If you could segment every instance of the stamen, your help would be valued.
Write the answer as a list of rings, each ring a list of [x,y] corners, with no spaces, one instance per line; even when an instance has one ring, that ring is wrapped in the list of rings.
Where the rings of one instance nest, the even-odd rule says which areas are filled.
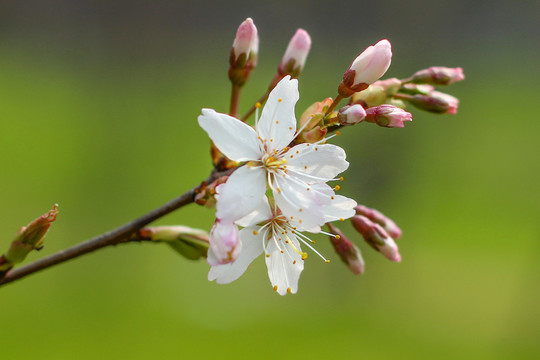
[[[301,241],[326,262],[329,261],[320,253],[307,241],[312,242],[314,241],[312,240],[304,234],[299,232],[296,232],[297,238],[298,239]],[[305,254],[305,258],[304,257],[301,259],[305,260],[304,259],[307,258],[307,253],[303,253]],[[290,225],[286,225],[289,226],[290,228]]]

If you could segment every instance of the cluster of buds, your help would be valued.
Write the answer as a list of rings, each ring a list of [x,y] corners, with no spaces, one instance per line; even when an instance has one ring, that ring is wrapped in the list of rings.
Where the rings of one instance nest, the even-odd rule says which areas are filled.
[[[404,109],[407,102],[420,109],[436,113],[456,114],[459,101],[454,97],[435,90],[434,85],[448,85],[464,79],[462,68],[432,67],[419,71],[409,78],[405,79],[392,78],[380,80],[390,66],[392,56],[391,43],[385,39],[374,45],[370,46],[355,59],[344,74],[343,79],[338,87],[338,95],[335,99],[329,98],[321,102],[316,102],[306,110],[302,116],[301,121],[302,128],[301,141],[313,143],[320,140],[333,131],[337,131],[340,127],[355,125],[362,122],[374,123],[381,127],[394,128],[400,128],[404,127],[405,122],[412,121],[412,114]],[[345,98],[349,98],[348,104],[336,110],[339,101]]]
[[[43,247],[43,241],[52,224],[56,219],[58,211],[57,209],[57,205],[54,205],[52,210],[39,217],[26,226],[21,228],[17,233],[8,250],[5,254],[0,257],[0,276],[4,274],[16,264],[21,263],[32,250],[41,250]]]
[[[403,231],[389,218],[378,211],[359,204],[355,209],[357,214],[350,219],[353,226],[356,230],[363,238],[367,244],[393,262],[400,262],[401,258],[396,241],[401,235]],[[331,242],[336,252],[351,271],[355,274],[360,274],[364,272],[365,264],[360,251],[350,240],[346,238],[342,231],[332,224],[328,224]]]

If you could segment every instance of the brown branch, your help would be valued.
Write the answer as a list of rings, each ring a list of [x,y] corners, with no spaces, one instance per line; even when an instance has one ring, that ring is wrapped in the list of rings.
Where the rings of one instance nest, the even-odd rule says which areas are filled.
[[[4,285],[55,265],[108,246],[115,245],[132,241],[141,241],[141,239],[135,236],[136,232],[146,225],[180,208],[193,202],[197,190],[200,186],[196,186],[178,197],[144,215],[122,226],[66,249],[21,267],[8,271],[0,281],[0,286]],[[229,175],[234,169],[223,172],[213,172],[205,182],[210,183],[220,177],[225,175]]]

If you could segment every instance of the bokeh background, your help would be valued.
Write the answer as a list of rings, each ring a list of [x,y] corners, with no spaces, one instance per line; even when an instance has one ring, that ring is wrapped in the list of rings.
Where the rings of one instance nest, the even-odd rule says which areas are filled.
[[[345,147],[350,163],[341,192],[394,218],[405,232],[399,242],[403,263],[391,263],[365,245],[349,226],[343,229],[362,247],[367,266],[365,275],[355,277],[341,263],[324,237],[318,237],[318,249],[332,260],[328,265],[312,254],[301,277],[299,294],[281,297],[272,291],[262,258],[257,260],[242,278],[225,287],[206,281],[207,263],[184,260],[164,246],[138,243],[109,248],[42,272],[0,288],[0,358],[5,359],[181,359],[345,358],[530,359],[540,358],[539,218],[539,120],[537,115],[540,49],[540,3],[536,1],[356,1],[352,2],[276,1],[204,1],[50,1],[0,3],[0,246],[6,250],[15,231],[59,202],[61,212],[42,252],[30,254],[29,262],[121,225],[179,195],[205,178],[210,170],[209,141],[195,121],[203,106],[227,112],[229,93],[227,58],[237,26],[248,16],[254,18],[261,39],[259,65],[243,94],[241,110],[246,110],[264,90],[292,34],[301,26],[312,35],[313,47],[300,82],[299,114],[311,103],[334,94],[343,72],[360,51],[384,37],[392,40],[394,57],[387,77],[405,77],[428,65],[463,66],[467,79],[444,90],[460,98],[459,114],[438,116],[413,110],[415,120],[403,129],[385,129],[367,124],[348,129],[333,142]],[[191,205],[160,220],[157,224],[181,224],[210,229],[213,211]]]

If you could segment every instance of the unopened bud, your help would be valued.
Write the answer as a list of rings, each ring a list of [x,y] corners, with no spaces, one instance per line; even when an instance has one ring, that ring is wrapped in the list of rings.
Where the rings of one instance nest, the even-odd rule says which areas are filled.
[[[304,131],[308,131],[314,128],[323,119],[326,112],[333,102],[333,98],[327,98],[320,102],[315,102],[304,111],[300,118],[300,125]]]
[[[302,132],[301,136],[305,143],[313,143],[317,142],[321,140],[326,136],[327,132],[327,128],[321,128],[321,126],[317,125],[317,126],[310,130],[305,132]]]
[[[390,65],[392,56],[391,45],[389,41],[385,39],[374,45],[370,46],[354,60],[344,75],[343,80],[339,86],[338,91],[341,96],[346,98],[357,92],[365,89],[381,77],[388,69]]]
[[[248,79],[251,72],[255,67],[257,63],[259,40],[256,28],[251,18],[247,18],[239,27],[236,34],[231,51],[229,61],[230,65],[229,72],[229,77],[232,83],[238,86],[242,86]]]
[[[212,266],[233,262],[239,255],[241,248],[241,243],[239,239],[239,232],[238,228],[234,223],[217,219],[215,223],[211,229],[210,234],[207,262]]]
[[[380,252],[388,259],[395,262],[401,262],[401,255],[399,254],[398,247],[393,238],[378,224],[373,222],[366,217],[359,215],[351,217],[351,221],[356,230],[360,233],[366,242],[376,250]]]
[[[139,235],[142,239],[146,239],[155,242],[163,242],[167,244],[177,252],[188,259],[196,260],[202,257],[206,257],[209,245],[209,236],[206,231],[185,226],[177,225],[175,226],[166,226],[150,227],[139,230]]]
[[[436,91],[432,91],[427,95],[422,95],[418,94],[405,99],[417,108],[428,111],[441,114],[456,114],[459,102],[458,99],[448,94]]]
[[[311,39],[308,33],[302,29],[298,29],[294,36],[291,39],[284,55],[279,65],[278,70],[280,76],[284,76],[288,74],[295,78],[299,75],[302,70],[311,46]]]
[[[338,113],[338,119],[341,125],[353,125],[358,123],[364,120],[366,116],[366,112],[363,106],[358,104],[348,105],[340,109]]]
[[[345,237],[341,230],[336,227],[333,224],[329,223],[328,224],[330,231],[334,236],[330,236],[330,240],[336,252],[340,257],[343,262],[347,265],[348,269],[356,275],[363,274],[365,269],[365,263],[360,251],[358,247]]]
[[[441,67],[435,66],[425,69],[421,70],[417,72],[410,78],[410,82],[418,84],[446,85],[456,82],[461,81],[465,79],[462,68],[455,68]]]
[[[392,238],[397,239],[401,237],[402,233],[401,229],[396,225],[394,221],[377,210],[375,209],[369,208],[363,205],[357,205],[355,208],[356,213],[366,217],[370,220],[382,226]]]
[[[431,85],[427,84],[417,84],[407,83],[409,84],[404,84],[400,90],[401,93],[413,95],[421,94],[422,95],[429,95],[431,92],[435,90],[435,87]]]
[[[371,122],[383,127],[396,127],[400,128],[404,127],[404,121],[412,121],[412,114],[400,108],[394,106],[392,105],[384,104],[379,106],[366,109],[366,121]]]
[[[40,250],[43,246],[43,240],[52,224],[56,219],[58,212],[57,205],[54,205],[52,210],[36,219],[26,226],[20,229],[7,252],[0,258],[0,272],[7,270],[15,264],[22,262],[31,251],[36,250]]]

